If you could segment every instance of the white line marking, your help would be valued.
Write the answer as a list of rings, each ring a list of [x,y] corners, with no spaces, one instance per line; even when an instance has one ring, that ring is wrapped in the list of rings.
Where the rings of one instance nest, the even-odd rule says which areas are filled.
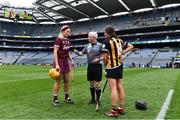
[[[26,79],[18,79],[12,80],[0,81],[0,83],[12,82],[21,81],[27,81],[31,80],[44,79],[49,77],[40,77],[42,78],[38,78]]]
[[[50,77],[40,77],[42,78],[38,78],[26,79],[18,79],[12,80],[0,81],[0,83],[14,82],[21,81],[27,81],[32,80],[45,79]],[[87,73],[82,73],[80,74],[74,74],[75,76],[84,75]],[[71,74],[70,75],[71,77]]]
[[[156,119],[157,120],[164,120],[164,118],[169,107],[171,100],[174,90],[172,89],[171,89],[168,94],[166,99],[162,107],[161,106],[161,110],[158,115]]]

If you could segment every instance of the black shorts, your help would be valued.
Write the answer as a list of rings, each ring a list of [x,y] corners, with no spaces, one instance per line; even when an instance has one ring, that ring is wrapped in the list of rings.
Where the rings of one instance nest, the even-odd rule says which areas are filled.
[[[87,75],[88,81],[92,81],[93,80],[97,81],[101,81],[102,77],[102,64],[89,64],[88,67],[87,71]]]
[[[122,63],[119,67],[112,69],[106,69],[106,77],[109,78],[119,79],[123,79],[123,65]]]

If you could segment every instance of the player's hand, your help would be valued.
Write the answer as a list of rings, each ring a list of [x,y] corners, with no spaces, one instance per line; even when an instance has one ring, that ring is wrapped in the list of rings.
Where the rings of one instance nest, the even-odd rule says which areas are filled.
[[[74,53],[78,55],[79,55],[79,51],[75,49],[74,48]]]
[[[72,65],[74,65],[74,61],[73,60],[71,61]]]
[[[100,61],[104,59],[101,57],[100,58],[96,58],[91,62],[94,62],[95,63]]]
[[[55,68],[59,71],[61,71],[61,70],[58,64],[57,66],[56,64]]]
[[[96,58],[91,62],[95,63],[100,61],[100,59],[98,58]]]
[[[74,62],[74,61],[72,59],[71,63],[73,70],[75,65]]]

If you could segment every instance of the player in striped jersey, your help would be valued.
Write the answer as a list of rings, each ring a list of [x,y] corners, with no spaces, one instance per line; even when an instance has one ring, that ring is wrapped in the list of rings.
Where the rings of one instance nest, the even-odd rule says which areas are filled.
[[[106,40],[102,47],[103,47],[102,52],[102,57],[104,62],[106,66],[106,70],[107,74],[106,76],[108,80],[109,88],[110,86],[111,96],[112,108],[110,112],[104,113],[108,116],[113,117],[118,115],[124,113],[124,92],[122,83],[123,73],[123,65],[122,58],[123,54],[124,54],[129,51],[133,48],[133,45],[129,44],[130,43],[125,42],[121,39],[116,36],[115,29],[112,27],[110,26],[106,28],[104,34],[106,38]],[[119,102],[119,107],[117,107],[118,102]],[[118,96],[119,97],[119,101],[118,100]]]

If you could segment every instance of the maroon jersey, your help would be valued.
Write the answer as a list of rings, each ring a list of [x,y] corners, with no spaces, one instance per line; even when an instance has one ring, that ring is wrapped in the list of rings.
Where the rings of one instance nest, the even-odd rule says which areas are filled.
[[[69,39],[61,38],[57,37],[55,41],[54,45],[59,48],[58,53],[58,59],[65,58],[69,57],[68,56],[69,49],[70,47],[70,43]]]

